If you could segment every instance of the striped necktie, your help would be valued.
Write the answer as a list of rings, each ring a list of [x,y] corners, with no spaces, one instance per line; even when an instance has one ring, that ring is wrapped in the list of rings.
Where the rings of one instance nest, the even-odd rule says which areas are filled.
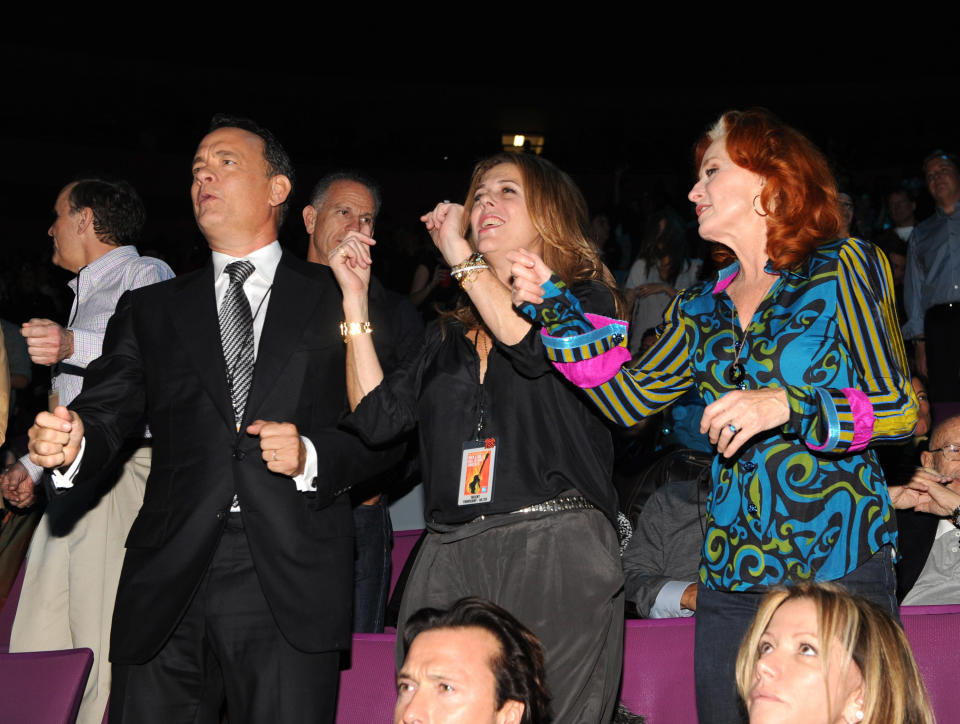
[[[245,281],[255,269],[254,265],[246,260],[240,260],[226,265],[225,271],[230,277],[230,283],[219,311],[219,321],[222,345],[227,371],[227,379],[230,390],[237,429],[240,429],[254,368],[254,335],[251,309],[243,287]]]

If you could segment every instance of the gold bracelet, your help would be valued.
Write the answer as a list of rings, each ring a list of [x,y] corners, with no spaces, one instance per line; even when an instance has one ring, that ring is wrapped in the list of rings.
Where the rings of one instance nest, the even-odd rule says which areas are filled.
[[[342,321],[340,324],[340,330],[344,343],[348,342],[350,337],[365,334],[371,334],[373,329],[369,321],[359,322],[350,322]]]
[[[480,271],[490,268],[485,265],[483,266],[472,267],[468,270],[464,270],[456,279],[460,287],[465,291],[469,291]]]
[[[476,271],[489,268],[482,255],[478,252],[474,252],[467,259],[460,263],[451,267],[450,273],[459,283],[463,276]]]

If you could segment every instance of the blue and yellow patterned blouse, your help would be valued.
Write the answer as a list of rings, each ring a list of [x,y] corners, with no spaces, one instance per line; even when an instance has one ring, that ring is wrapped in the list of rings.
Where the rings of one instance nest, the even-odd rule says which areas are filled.
[[[740,357],[746,375],[737,386],[728,377],[737,342],[744,336],[732,303],[725,290],[740,269],[736,262],[722,270],[716,279],[681,292],[666,311],[664,329],[658,341],[633,368],[618,368],[605,373],[596,368],[603,358],[624,344],[624,325],[615,323],[575,337],[543,337],[550,358],[582,387],[607,417],[626,426],[667,406],[695,384],[707,405],[733,389],[786,388],[791,410],[790,421],[781,428],[758,434],[730,460],[718,455],[713,464],[713,481],[699,580],[711,590],[752,590],[788,581],[837,579],[851,572],[885,544],[896,546],[896,526],[883,474],[870,444],[907,438],[915,427],[917,410],[894,308],[891,277],[887,259],[872,245],[854,238],[821,245],[798,269],[780,272],[777,280],[754,314]]]

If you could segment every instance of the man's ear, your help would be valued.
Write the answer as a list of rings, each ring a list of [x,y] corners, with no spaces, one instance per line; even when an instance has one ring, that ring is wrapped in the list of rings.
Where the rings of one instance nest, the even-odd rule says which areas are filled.
[[[525,708],[524,703],[511,699],[506,701],[499,711],[496,714],[496,724],[521,724]]]
[[[921,466],[929,468],[934,469],[934,454],[928,451],[921,451]]]
[[[77,225],[77,235],[83,235],[93,222],[93,210],[89,207],[85,207],[80,209],[75,213],[75,217]]]
[[[276,174],[270,178],[270,201],[271,205],[276,207],[282,205],[286,200],[292,189],[292,185],[289,178],[283,174]]]
[[[303,208],[302,215],[307,235],[312,235],[314,231],[317,217],[316,209],[312,205],[308,205]]]

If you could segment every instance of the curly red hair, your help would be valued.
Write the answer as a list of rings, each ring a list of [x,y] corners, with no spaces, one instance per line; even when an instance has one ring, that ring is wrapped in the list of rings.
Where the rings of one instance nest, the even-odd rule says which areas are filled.
[[[695,149],[695,168],[700,168],[706,150],[716,139],[725,139],[727,153],[735,164],[765,178],[765,183],[758,202],[766,216],[767,238],[767,253],[774,270],[794,268],[807,258],[819,244],[838,238],[842,226],[836,184],[825,157],[808,139],[796,130],[784,124],[764,109],[753,109],[748,111],[731,111],[724,113],[714,126],[697,143]],[[716,261],[723,264],[733,261],[734,255],[728,248],[718,245],[713,254]]]

